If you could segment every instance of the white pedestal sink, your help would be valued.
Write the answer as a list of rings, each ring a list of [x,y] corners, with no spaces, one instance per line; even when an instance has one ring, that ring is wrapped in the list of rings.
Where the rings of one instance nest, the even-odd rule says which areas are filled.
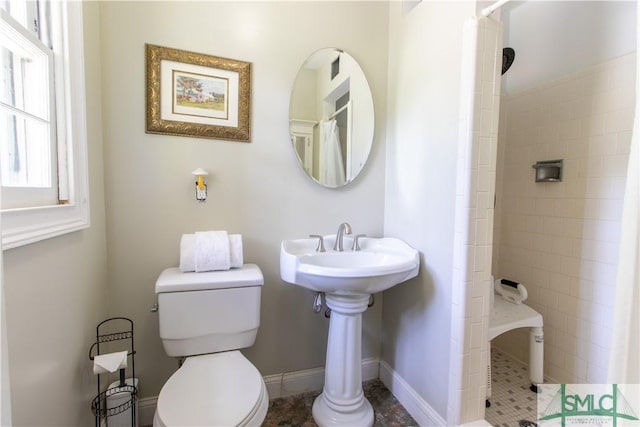
[[[322,394],[315,401],[313,407],[313,418],[320,427],[331,426],[372,426],[374,419],[372,407],[363,395],[361,372],[361,353],[362,313],[367,309],[370,295],[385,290],[417,275],[419,268],[419,253],[398,238],[359,238],[361,250],[340,252],[334,251],[316,252],[318,238],[283,241],[281,246],[280,265],[282,280],[319,292],[324,292],[326,304],[331,310],[325,372],[325,382]],[[335,240],[334,236],[323,236],[328,248]],[[344,236],[345,247],[351,247],[351,237]]]

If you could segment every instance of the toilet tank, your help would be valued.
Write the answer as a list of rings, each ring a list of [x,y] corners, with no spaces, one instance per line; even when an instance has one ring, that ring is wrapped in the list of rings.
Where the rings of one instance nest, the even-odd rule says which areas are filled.
[[[228,270],[198,273],[192,272],[183,273],[179,268],[170,268],[163,271],[157,279],[155,289],[158,298],[159,332],[166,353],[170,356],[177,357],[219,352],[243,348],[253,345],[260,322],[260,306],[261,288],[264,282],[263,276],[258,266],[251,264],[246,264],[239,268]]]

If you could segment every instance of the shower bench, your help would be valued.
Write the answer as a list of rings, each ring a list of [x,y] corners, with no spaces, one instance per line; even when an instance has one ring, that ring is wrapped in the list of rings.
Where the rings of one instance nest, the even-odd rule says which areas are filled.
[[[495,301],[490,314],[488,337],[490,344],[493,339],[502,334],[511,330],[526,327],[530,328],[529,339],[529,376],[531,383],[530,389],[534,392],[538,392],[538,384],[543,384],[543,350],[544,346],[543,319],[541,314],[524,304],[516,304],[505,300],[499,295],[495,295]],[[492,391],[491,380],[491,346],[489,343],[488,361],[487,406],[489,406],[489,400]]]

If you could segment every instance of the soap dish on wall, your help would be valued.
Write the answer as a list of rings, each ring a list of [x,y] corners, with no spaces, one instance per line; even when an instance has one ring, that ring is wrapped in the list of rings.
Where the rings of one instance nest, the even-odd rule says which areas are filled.
[[[535,182],[561,182],[563,173],[563,160],[561,159],[557,160],[540,161],[536,162],[537,163],[531,166],[536,170],[535,178]]]

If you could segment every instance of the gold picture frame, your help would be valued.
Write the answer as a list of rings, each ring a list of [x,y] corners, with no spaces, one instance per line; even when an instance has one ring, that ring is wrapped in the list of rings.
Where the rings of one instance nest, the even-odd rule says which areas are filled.
[[[147,105],[146,120],[146,133],[160,134],[250,142],[251,136],[251,63],[148,44],[146,44],[146,101]]]

